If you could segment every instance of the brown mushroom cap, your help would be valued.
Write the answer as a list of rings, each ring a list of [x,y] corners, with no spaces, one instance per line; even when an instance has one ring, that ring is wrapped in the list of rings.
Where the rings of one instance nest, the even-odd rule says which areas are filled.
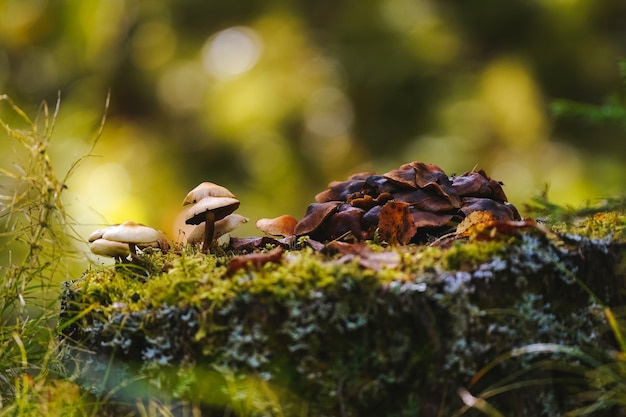
[[[156,242],[161,238],[161,233],[155,229],[132,221],[129,221],[118,225],[107,228],[100,238],[112,241],[136,244],[144,244]]]
[[[463,207],[459,210],[466,216],[475,211],[484,211],[491,212],[495,220],[519,220],[520,216],[515,207],[509,204],[486,198],[470,197],[463,197]]]
[[[331,201],[323,203],[313,203],[308,206],[305,217],[300,220],[295,227],[294,234],[298,236],[308,234],[317,230],[321,226],[325,219],[335,212],[338,206],[343,203],[337,201]]]
[[[128,243],[113,241],[101,238],[92,241],[89,245],[90,251],[96,255],[118,258],[122,258],[127,257],[130,253],[130,249]]]
[[[202,182],[192,190],[188,193],[183,202],[183,206],[184,205],[194,204],[206,197],[224,197],[235,198],[235,195],[231,191],[224,187],[210,182]]]
[[[215,220],[220,220],[232,213],[239,207],[240,203],[237,199],[230,197],[215,197],[209,196],[200,200],[189,209],[186,219],[186,224],[192,224],[196,225],[201,223],[206,220],[206,213],[209,211],[213,212],[215,216]]]
[[[298,220],[294,217],[290,215],[284,215],[274,218],[264,218],[257,220],[256,227],[264,233],[269,235],[278,236],[282,236],[284,237],[294,235],[294,231]]]

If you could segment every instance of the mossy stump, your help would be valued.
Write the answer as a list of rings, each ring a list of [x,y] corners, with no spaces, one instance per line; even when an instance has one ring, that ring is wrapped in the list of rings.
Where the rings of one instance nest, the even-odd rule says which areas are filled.
[[[66,363],[85,388],[133,408],[139,399],[169,404],[174,415],[192,415],[192,409],[205,415],[312,416],[421,416],[484,415],[485,406],[507,416],[555,416],[588,405],[591,400],[579,394],[589,387],[584,372],[593,366],[585,358],[605,359],[606,353],[618,348],[605,316],[604,307],[624,305],[623,240],[579,226],[554,233],[539,228],[519,229],[509,234],[489,233],[440,241],[438,245],[387,246],[370,243],[352,247],[351,251],[332,254],[313,251],[304,241],[285,250],[280,259],[226,273],[234,253],[226,251],[207,255],[187,248],[178,253],[144,255],[141,266],[125,264],[87,271],[80,279],[64,284],[61,328],[66,342]],[[586,219],[587,224],[610,221],[624,225],[620,214]],[[616,409],[606,409],[593,416],[618,415]]]

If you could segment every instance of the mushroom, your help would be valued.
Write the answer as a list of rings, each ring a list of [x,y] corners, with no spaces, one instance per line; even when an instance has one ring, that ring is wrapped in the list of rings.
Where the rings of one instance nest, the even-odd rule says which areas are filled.
[[[308,206],[305,216],[297,223],[294,229],[294,234],[298,236],[309,234],[320,229],[325,220],[336,211],[338,206],[342,204],[340,201],[329,201],[324,203],[313,203]]]
[[[101,238],[110,241],[119,242],[128,244],[129,248],[131,254],[136,255],[136,245],[148,246],[152,244],[158,244],[163,238],[162,233],[150,227],[132,221],[128,221],[124,223],[103,229],[103,232]],[[93,235],[97,235],[95,231]]]
[[[93,242],[98,239],[101,239],[105,231],[114,226],[107,226],[107,227],[99,229],[91,233],[88,238],[88,242]]]
[[[215,222],[214,232],[212,240],[215,240],[236,229],[236,228],[249,221],[249,219],[239,214],[233,213]],[[194,245],[203,242],[206,222],[202,222],[195,226],[187,238],[187,244]]]
[[[204,235],[202,251],[206,254],[213,239],[215,228],[215,222],[224,218],[232,213],[239,207],[240,203],[237,199],[230,197],[220,197],[208,196],[199,200],[190,208],[186,218],[186,224],[197,225],[205,221]]]
[[[261,231],[266,234],[274,236],[281,236],[285,237],[293,235],[298,220],[294,217],[290,215],[283,215],[275,218],[262,218],[256,221],[256,227]]]
[[[126,243],[113,241],[101,238],[98,238],[91,241],[89,245],[90,251],[96,255],[112,257],[121,262],[125,258],[130,254],[129,244]]]
[[[206,197],[224,197],[235,198],[235,195],[226,188],[222,186],[215,184],[211,182],[202,182],[187,194],[187,195],[183,201],[183,206],[196,203]]]

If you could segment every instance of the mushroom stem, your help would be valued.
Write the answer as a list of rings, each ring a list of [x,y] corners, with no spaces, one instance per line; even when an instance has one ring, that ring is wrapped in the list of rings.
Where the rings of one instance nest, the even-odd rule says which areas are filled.
[[[205,225],[204,238],[202,250],[203,253],[208,253],[211,244],[213,239],[215,227],[214,222],[215,224],[215,213],[212,211],[207,211],[206,214]]]

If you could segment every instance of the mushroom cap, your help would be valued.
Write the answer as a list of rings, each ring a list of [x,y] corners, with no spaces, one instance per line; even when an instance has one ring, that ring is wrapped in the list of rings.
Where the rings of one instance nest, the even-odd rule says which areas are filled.
[[[239,207],[240,203],[237,199],[229,197],[215,197],[209,196],[200,200],[190,208],[186,217],[186,224],[192,224],[196,225],[206,220],[206,213],[210,211],[214,212],[215,218],[216,221],[222,219],[235,211]]]
[[[187,194],[187,195],[183,201],[183,206],[185,205],[194,204],[206,197],[224,197],[235,198],[235,195],[226,188],[222,186],[215,184],[211,182],[202,182]]]
[[[294,217],[290,215],[284,215],[274,218],[262,218],[256,221],[256,227],[266,234],[270,235],[279,236],[285,236],[283,237],[294,235],[294,231],[298,220]]]
[[[294,230],[294,234],[298,236],[309,234],[319,229],[326,219],[336,211],[338,206],[342,204],[340,201],[329,201],[324,203],[313,203],[308,206],[305,216],[297,224]]]
[[[131,243],[136,244],[150,243],[158,241],[161,237],[161,233],[155,229],[132,221],[130,221],[111,227],[104,231],[101,238],[108,240],[119,242]]]
[[[229,233],[237,228],[243,224],[248,222],[250,220],[248,218],[236,213],[228,215],[222,219],[215,222],[214,240],[223,235]]]
[[[127,257],[130,253],[130,251],[128,243],[113,241],[101,238],[96,239],[89,244],[90,251],[96,255],[112,257]]]
[[[106,226],[108,227],[101,228],[91,233],[88,238],[88,242],[92,242],[98,239],[102,238],[103,234],[109,229],[113,227],[117,226],[117,223],[116,225]]]

